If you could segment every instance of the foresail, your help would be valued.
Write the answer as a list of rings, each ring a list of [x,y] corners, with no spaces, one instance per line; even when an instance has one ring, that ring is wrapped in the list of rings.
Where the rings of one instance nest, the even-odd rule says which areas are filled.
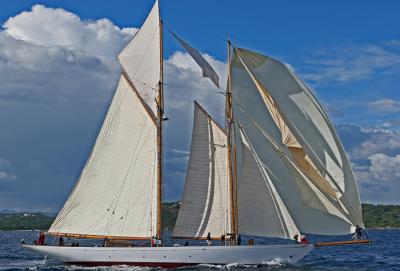
[[[230,202],[228,181],[227,138],[224,132],[196,102],[195,107],[192,142],[187,173],[181,205],[173,233],[173,237],[190,238],[205,238],[209,231],[213,237],[219,237],[223,234],[230,232]]]
[[[289,239],[299,232],[296,226],[279,196],[275,193],[276,189],[266,173],[263,172],[263,168],[258,158],[252,150],[252,148],[246,138],[243,131],[237,133],[241,135],[236,137],[235,148],[236,152],[238,187],[237,199],[238,205],[238,229],[241,234],[257,236],[263,236],[289,238]],[[237,124],[235,130],[240,130]]]
[[[362,225],[360,203],[356,184],[343,149],[327,117],[308,89],[297,79],[289,85],[287,78],[275,70],[276,61],[266,57],[241,49],[235,49],[231,69],[234,113],[253,147],[253,151],[260,161],[264,170],[268,175],[298,229],[303,232],[323,234],[342,234],[349,233],[353,225]],[[332,162],[341,160],[338,167],[333,167]],[[289,69],[281,63],[280,71]],[[286,73],[293,80],[293,73]],[[286,101],[283,93],[287,94]],[[315,128],[316,123],[321,125]],[[309,98],[305,103],[305,97]],[[294,94],[289,94],[291,90]]]
[[[89,158],[78,181],[68,199],[49,230],[50,233],[57,234],[104,237],[139,238],[150,237],[156,234],[157,216],[157,207],[155,203],[157,198],[156,177],[157,158],[156,153],[156,125],[143,103],[126,78],[122,75],[105,119]]]
[[[156,1],[150,13],[142,26],[133,38],[118,56],[120,62],[124,71],[148,106],[155,115],[157,111],[156,96],[160,79],[160,58],[161,54],[160,29],[160,18],[158,1]]]

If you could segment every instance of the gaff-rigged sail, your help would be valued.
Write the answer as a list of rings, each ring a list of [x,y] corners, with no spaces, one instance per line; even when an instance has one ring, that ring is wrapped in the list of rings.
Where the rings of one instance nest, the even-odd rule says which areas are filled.
[[[242,49],[235,49],[231,67],[233,101],[233,109],[244,133],[253,147],[253,151],[257,156],[298,229],[303,232],[325,234],[342,234],[349,233],[353,225],[362,225],[360,202],[356,184],[347,158],[330,122],[322,109],[306,86],[283,64],[270,58]]]
[[[132,88],[124,76],[121,76],[119,84],[110,107],[91,154],[74,189],[49,230],[49,233],[60,234],[99,236],[138,237],[149,237],[155,234],[156,208],[155,200],[156,182],[156,127],[137,94]]]
[[[187,173],[181,205],[173,233],[173,237],[188,238],[206,238],[208,232],[211,232],[212,236],[219,236],[230,232],[230,203],[228,181],[227,144],[227,138],[224,132],[200,106],[195,102],[195,107],[192,142]]]
[[[158,172],[160,160],[158,154],[162,144],[157,144],[160,135],[157,123],[155,98],[157,93],[161,75],[160,68],[161,45],[160,40],[160,21],[157,0],[146,21],[131,42],[124,48],[119,57],[123,72],[103,124],[89,158],[71,194],[49,230],[50,234],[82,237],[127,239],[148,238],[159,234],[159,178]]]

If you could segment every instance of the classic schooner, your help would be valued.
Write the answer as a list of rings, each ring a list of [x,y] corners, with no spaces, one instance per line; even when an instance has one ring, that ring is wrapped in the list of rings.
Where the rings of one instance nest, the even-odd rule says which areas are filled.
[[[209,231],[214,236],[229,235],[234,237],[238,235],[265,236],[292,239],[294,235],[305,232],[332,235],[349,234],[355,225],[363,226],[358,189],[346,154],[327,115],[310,90],[287,66],[272,58],[248,50],[232,47],[228,41],[228,79],[226,95],[226,126],[221,128],[198,103],[195,107],[191,151],[181,207],[173,233],[174,238],[204,239]],[[163,29],[157,0],[142,27],[118,56],[122,72],[112,101],[91,153],[72,192],[47,233],[56,236],[113,240],[162,240],[161,229],[163,113]],[[314,244],[260,245],[237,245],[234,240],[224,246],[142,247],[79,247],[24,245],[28,249],[48,256],[65,263],[91,266],[124,264],[141,266],[172,267],[201,264],[260,264],[274,260],[293,263],[301,259],[314,248]],[[197,51],[175,35],[182,45],[203,69],[203,75],[208,77],[218,86],[218,76]]]

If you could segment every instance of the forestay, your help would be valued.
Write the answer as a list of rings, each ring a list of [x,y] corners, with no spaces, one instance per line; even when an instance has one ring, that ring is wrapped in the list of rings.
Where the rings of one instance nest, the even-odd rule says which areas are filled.
[[[360,203],[356,184],[343,149],[325,113],[307,88],[285,65],[269,58],[241,49],[235,49],[231,67],[232,89],[234,102],[233,106],[236,117],[253,148],[254,155],[258,157],[263,169],[268,176],[297,227],[302,232],[325,234],[344,234],[350,232],[352,226],[357,224],[362,225]]]
[[[227,145],[227,138],[224,132],[196,102],[195,107],[192,141],[187,173],[181,205],[175,227],[173,233],[173,237],[190,238],[205,238],[209,231],[213,237],[217,237],[230,232],[230,202],[228,180]]]
[[[155,235],[157,222],[156,201],[156,168],[157,164],[156,149],[156,126],[141,100],[124,76],[121,77],[111,104],[101,129],[91,153],[78,181],[68,199],[49,230],[49,233],[66,235],[70,234],[83,236],[143,238]]]
[[[158,1],[156,1],[150,13],[142,26],[135,36],[121,52],[118,57],[124,71],[135,86],[141,96],[154,114],[157,112],[157,106],[155,100],[160,80],[160,57],[161,53],[160,32],[160,18]]]

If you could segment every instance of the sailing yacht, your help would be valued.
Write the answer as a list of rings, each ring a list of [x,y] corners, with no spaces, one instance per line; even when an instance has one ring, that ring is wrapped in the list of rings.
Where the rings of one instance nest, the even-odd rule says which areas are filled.
[[[285,65],[276,60],[248,50],[232,47],[228,42],[228,80],[226,96],[226,124],[223,129],[196,102],[191,150],[182,203],[172,237],[190,239],[205,239],[209,231],[214,237],[223,235],[232,236],[244,235],[278,237],[289,239],[302,232],[334,235],[349,234],[355,224],[363,227],[359,196],[355,180],[343,148],[326,114],[307,86]],[[161,228],[162,175],[164,102],[163,95],[163,26],[160,18],[159,5],[157,0],[142,27],[118,56],[122,72],[112,101],[91,153],[73,190],[47,233],[54,236],[120,241],[162,239]],[[146,247],[108,246],[82,247],[23,245],[28,249],[66,263],[90,266],[123,264],[140,266],[173,267],[201,264],[260,264],[274,260],[292,263],[301,259],[314,248],[316,244],[256,245],[237,245],[234,238],[229,245],[222,246]],[[177,39],[203,69],[203,74],[216,83],[218,78],[210,66],[192,47],[179,38]]]

